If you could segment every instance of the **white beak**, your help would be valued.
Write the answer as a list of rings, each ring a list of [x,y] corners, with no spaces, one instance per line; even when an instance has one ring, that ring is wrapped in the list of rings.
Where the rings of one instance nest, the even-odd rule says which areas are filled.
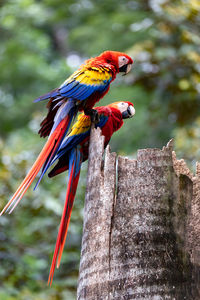
[[[129,106],[129,111],[131,114],[131,116],[134,116],[135,114],[135,108],[133,106]]]
[[[128,74],[130,71],[132,67],[132,64],[128,64],[127,66],[126,73],[124,74]]]

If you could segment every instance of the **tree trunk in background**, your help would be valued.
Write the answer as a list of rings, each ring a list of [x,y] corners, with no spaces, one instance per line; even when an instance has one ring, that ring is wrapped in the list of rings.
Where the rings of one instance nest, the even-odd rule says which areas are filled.
[[[144,299],[155,300],[165,299],[188,300],[200,300],[200,180],[200,166],[197,164],[197,174],[193,177],[183,160],[177,160],[175,154],[172,150],[172,142],[162,149],[146,149],[138,151],[137,160],[118,156],[110,152],[108,147],[106,151],[104,164],[102,163],[103,147],[103,138],[98,130],[93,129],[91,138],[86,196],[85,202],[83,234],[81,256],[79,280],[77,295],[77,300],[135,299],[140,300]]]

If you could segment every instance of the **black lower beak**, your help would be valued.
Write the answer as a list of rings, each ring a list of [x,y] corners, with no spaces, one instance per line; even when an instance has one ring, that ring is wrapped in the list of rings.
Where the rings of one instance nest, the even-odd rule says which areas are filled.
[[[122,113],[122,118],[124,119],[128,118],[132,118],[133,117],[135,113],[135,109],[132,107],[131,109],[131,106],[128,106],[127,110]]]
[[[119,68],[119,72],[124,72],[123,76],[129,73],[131,69],[132,65],[133,64],[127,64]]]
[[[119,72],[124,72],[125,73],[124,76],[126,74],[127,70],[127,68],[128,64],[124,65],[123,66],[119,68]]]
[[[123,119],[130,118],[132,116],[130,111],[130,107],[128,107],[127,110],[122,113],[122,117]]]

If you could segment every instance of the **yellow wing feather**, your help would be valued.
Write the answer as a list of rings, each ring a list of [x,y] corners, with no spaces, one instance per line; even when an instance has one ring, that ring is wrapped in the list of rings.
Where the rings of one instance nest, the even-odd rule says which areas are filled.
[[[70,134],[69,133],[68,137],[75,135],[81,134],[87,131],[91,126],[91,121],[90,117],[87,116],[83,113],[79,115],[77,121],[72,127]]]
[[[93,86],[98,88],[98,86],[104,86],[110,82],[112,78],[112,73],[109,68],[103,67],[102,66],[98,67],[89,67],[89,68],[85,66],[85,67],[74,72],[60,87],[61,89],[65,87],[65,86],[69,85],[73,82],[75,82],[88,86]],[[73,84],[71,87],[72,91],[73,89]],[[78,89],[78,87],[74,90]],[[76,86],[75,84],[74,87]]]
[[[106,81],[110,79],[112,75],[111,74],[109,69],[105,69],[101,70],[97,68],[86,69],[83,73],[79,74],[76,78],[76,81],[78,81],[82,83],[82,84],[95,85],[101,85],[105,79]]]

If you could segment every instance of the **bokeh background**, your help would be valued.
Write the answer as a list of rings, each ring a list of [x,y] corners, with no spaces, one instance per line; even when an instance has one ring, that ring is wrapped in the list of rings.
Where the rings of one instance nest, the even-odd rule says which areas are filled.
[[[120,0],[1,0],[0,5],[0,181],[0,208],[2,208],[18,186],[37,156],[45,141],[37,135],[40,123],[46,112],[45,103],[34,104],[33,100],[40,95],[60,85],[86,58],[100,54],[103,50],[116,50],[126,52],[134,58],[134,66],[132,72],[124,78],[120,74],[101,104],[122,100],[132,101],[136,109],[136,116],[131,120],[127,120],[123,128],[113,136],[111,144],[112,150],[124,155],[135,156],[137,148],[162,147],[173,137],[175,141],[175,147],[179,158],[184,158],[193,169],[196,160],[200,160],[200,0],[136,0],[132,1]],[[73,211],[66,245],[60,269],[56,271],[53,285],[50,289],[46,284],[64,201],[67,181],[66,173],[53,179],[45,178],[36,191],[30,190],[12,215],[0,217],[0,300],[7,300],[44,300],[76,299],[76,290],[80,252],[83,206],[87,166],[85,163],[83,170]]]

